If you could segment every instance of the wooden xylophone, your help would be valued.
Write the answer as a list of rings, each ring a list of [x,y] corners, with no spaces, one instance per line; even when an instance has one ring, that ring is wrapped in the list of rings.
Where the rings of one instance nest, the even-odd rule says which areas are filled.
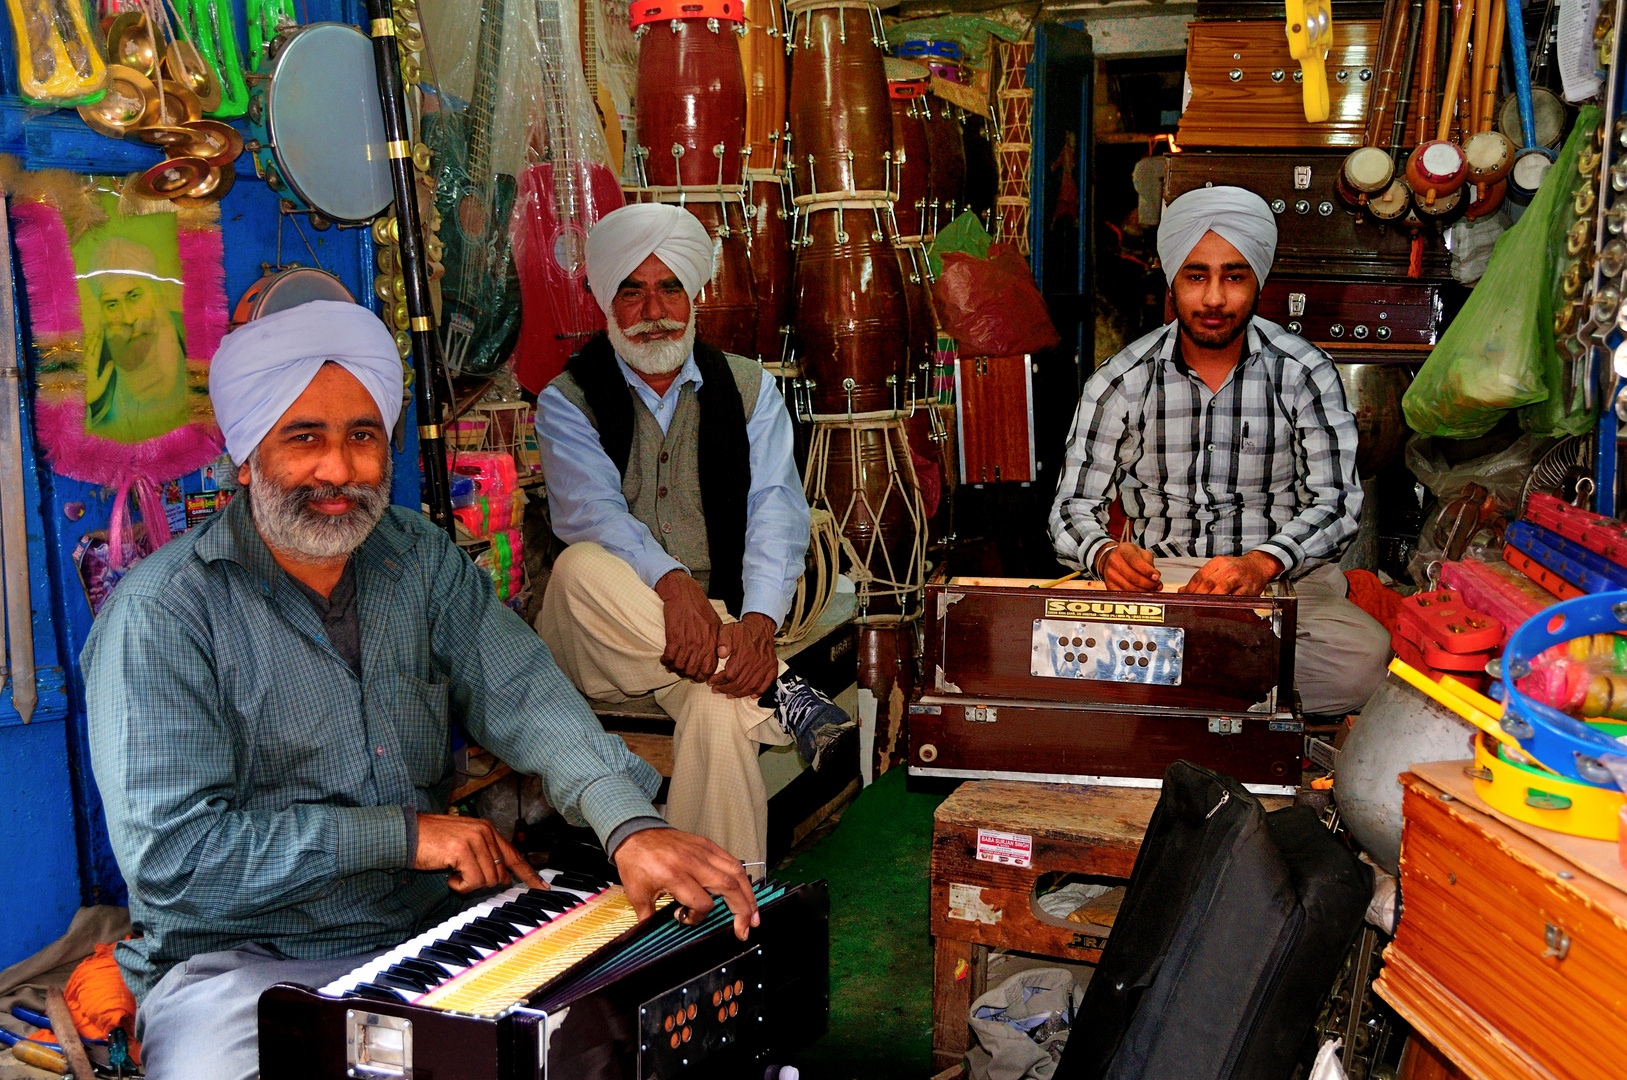
[[[688,926],[673,919],[669,904],[640,922],[620,885],[577,874],[556,874],[547,891],[512,888],[494,895],[319,989],[280,983],[260,996],[260,1073],[265,1080],[343,1077],[455,1080],[547,1080],[549,1076],[603,1080],[663,1080],[686,1076],[761,1076],[772,1056],[824,1032],[828,1008],[828,900],[824,882],[793,886],[761,881],[755,888],[762,922],[746,943],[734,938],[729,910],[720,902],[700,925]]]

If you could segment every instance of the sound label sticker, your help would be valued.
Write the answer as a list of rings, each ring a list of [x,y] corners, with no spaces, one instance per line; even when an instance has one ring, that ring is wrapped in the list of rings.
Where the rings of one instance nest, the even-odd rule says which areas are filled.
[[[1032,838],[1026,835],[979,829],[976,856],[979,861],[986,861],[1025,868],[1031,867]]]

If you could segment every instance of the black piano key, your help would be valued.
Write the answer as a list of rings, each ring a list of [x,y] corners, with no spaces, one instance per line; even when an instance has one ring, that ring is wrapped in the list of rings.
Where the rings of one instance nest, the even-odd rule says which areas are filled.
[[[495,935],[504,945],[516,939],[521,935],[510,923],[500,919],[495,919],[488,916],[482,916],[472,920],[466,927],[476,927]]]
[[[405,995],[386,987],[364,982],[359,984],[347,992],[347,996],[354,996],[391,1003],[407,1003],[408,999]]]
[[[420,995],[426,991],[428,987],[421,985],[418,977],[397,975],[388,970],[374,976],[373,984],[402,991],[413,997]]]
[[[449,934],[447,940],[476,948],[482,948],[492,951],[498,950],[502,943],[488,932],[478,928],[465,925]]]
[[[521,904],[510,902],[495,909],[490,913],[490,917],[504,920],[526,932],[550,920],[548,914]]]
[[[437,985],[439,980],[432,979],[419,972],[406,967],[398,963],[392,965],[376,977],[381,984],[403,989],[415,990],[419,993],[426,992],[432,985]]]
[[[547,911],[561,914],[577,906],[582,902],[580,898],[573,895],[567,895],[546,890],[532,889],[516,898],[515,902],[530,903],[540,907]]]
[[[419,955],[433,961],[441,961],[461,967],[472,966],[482,958],[473,948],[460,943],[440,940],[419,950]]]
[[[416,957],[410,956],[400,959],[393,967],[401,968],[421,976],[429,981],[428,985],[435,986],[451,977],[452,972],[442,965]]]
[[[599,892],[609,886],[610,882],[591,876],[577,872],[565,871],[555,876],[550,883],[554,887],[570,889],[591,894]]]

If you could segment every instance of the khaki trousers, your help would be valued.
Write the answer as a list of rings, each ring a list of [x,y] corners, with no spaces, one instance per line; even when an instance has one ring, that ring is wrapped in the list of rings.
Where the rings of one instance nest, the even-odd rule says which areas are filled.
[[[713,691],[708,685],[679,678],[660,663],[665,646],[663,603],[627,563],[593,542],[567,547],[554,564],[536,627],[561,669],[585,696],[602,702],[620,702],[650,693],[675,723],[673,766],[665,817],[673,826],[708,838],[745,863],[762,863],[766,858],[766,791],[758,760],[758,744],[783,745],[793,740],[780,729],[772,711],[758,706],[755,698],[731,699]],[[735,621],[716,600],[712,603],[725,623]],[[762,876],[763,867],[749,866],[753,877]]]
[[[1305,714],[1340,716],[1360,710],[1383,682],[1391,654],[1389,633],[1373,618],[1347,599],[1348,583],[1336,565],[1326,563],[1292,583],[1297,597],[1296,621],[1295,680]],[[1163,583],[1182,586],[1209,560],[1204,558],[1167,557],[1155,559]]]

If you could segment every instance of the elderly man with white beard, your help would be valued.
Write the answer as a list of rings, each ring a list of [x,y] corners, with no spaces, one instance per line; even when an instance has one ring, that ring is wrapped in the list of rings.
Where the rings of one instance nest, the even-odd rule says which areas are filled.
[[[568,676],[590,698],[616,702],[650,693],[675,722],[673,770],[666,807],[668,823],[711,839],[750,866],[766,858],[766,791],[757,760],[759,744],[795,744],[816,769],[853,721],[775,657],[773,641],[803,571],[809,539],[809,512],[792,455],[793,433],[784,401],[759,364],[696,340],[694,297],[713,272],[713,242],[696,218],[681,207],[642,203],[613,211],[596,224],[587,241],[588,284],[607,317],[607,335],[591,340],[539,396],[537,426],[554,532],[570,546],[555,563],[536,626]]]
[[[749,881],[740,862],[703,838],[652,824],[658,775],[603,729],[530,628],[500,603],[485,573],[420,514],[390,505],[389,435],[402,407],[403,371],[390,333],[374,315],[354,304],[317,301],[257,320],[228,335],[211,364],[211,400],[244,491],[224,512],[150,555],[121,582],[95,624],[83,654],[91,754],[115,855],[128,886],[135,938],[119,943],[114,955],[138,1002],[146,1075],[154,1080],[245,1080],[258,1075],[256,1004],[261,991],[282,980],[319,988],[457,912],[478,892],[518,882],[545,888],[535,871],[485,820],[445,814],[453,780],[449,724],[453,720],[519,770],[542,777],[550,804],[599,833],[637,912],[650,915],[658,893],[671,893],[694,922],[722,896],[743,940],[757,919]]]

